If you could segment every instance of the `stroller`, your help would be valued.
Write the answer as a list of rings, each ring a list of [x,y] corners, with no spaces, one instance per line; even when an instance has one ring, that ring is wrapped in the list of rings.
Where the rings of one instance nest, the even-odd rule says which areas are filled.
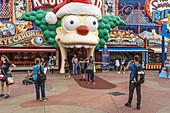
[[[34,79],[33,74],[34,76],[33,70],[32,72],[28,71],[27,76],[26,75],[23,81],[23,84],[27,85],[32,84],[34,84],[34,80],[33,77]]]

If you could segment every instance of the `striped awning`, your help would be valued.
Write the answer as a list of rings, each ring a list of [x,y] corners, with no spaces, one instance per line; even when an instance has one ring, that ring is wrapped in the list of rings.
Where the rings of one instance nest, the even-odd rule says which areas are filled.
[[[25,48],[17,49],[16,48],[12,49],[5,49],[1,48],[0,51],[1,52],[56,52],[56,49],[29,49]]]

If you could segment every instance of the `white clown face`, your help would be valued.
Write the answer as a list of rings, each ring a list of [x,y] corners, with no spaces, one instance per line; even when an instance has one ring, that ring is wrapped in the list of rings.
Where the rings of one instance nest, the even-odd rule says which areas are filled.
[[[61,27],[57,28],[56,33],[57,31],[57,35],[60,35],[60,41],[65,48],[74,48],[72,47],[80,48],[82,47],[87,48],[91,48],[95,47],[98,43],[99,41],[98,32],[97,27],[98,29],[98,19],[93,16],[85,16],[69,15],[65,15],[61,20]]]

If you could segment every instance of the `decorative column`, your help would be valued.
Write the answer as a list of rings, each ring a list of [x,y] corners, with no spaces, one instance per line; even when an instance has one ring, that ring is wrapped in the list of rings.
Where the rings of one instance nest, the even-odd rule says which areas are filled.
[[[146,53],[142,53],[144,54],[143,58],[144,56],[144,65],[146,70],[146,66],[148,66],[145,64],[149,62],[146,62],[146,58],[148,61],[148,56],[146,56]],[[146,51],[147,47],[147,38],[145,36],[144,41],[144,48]]]
[[[145,54],[146,53],[142,52],[142,67],[146,66],[145,65]]]
[[[164,67],[165,55],[165,38],[162,34],[162,67]]]
[[[141,5],[139,1],[137,4],[137,10],[138,8],[137,15],[137,34],[140,34],[140,9]]]
[[[2,0],[2,18],[6,18],[7,14],[7,3],[6,5],[7,1],[8,0]]]
[[[59,51],[60,50],[56,49],[56,65],[58,70],[59,68],[59,61],[58,63],[59,59]]]
[[[148,63],[148,50],[146,53],[146,63]]]

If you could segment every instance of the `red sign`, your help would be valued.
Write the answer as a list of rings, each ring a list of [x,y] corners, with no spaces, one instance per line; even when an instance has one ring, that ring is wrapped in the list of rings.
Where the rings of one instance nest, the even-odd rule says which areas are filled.
[[[64,1],[65,0],[32,0],[34,5],[34,8],[41,8],[45,6],[45,5],[49,5],[49,6],[53,7],[57,5],[58,5]],[[103,0],[92,0],[93,4],[97,6],[100,10],[103,10]]]
[[[169,23],[167,16],[168,18],[168,11],[170,11],[170,0],[146,0],[144,8],[145,10],[145,12],[148,17],[152,22],[162,25],[165,23]]]

